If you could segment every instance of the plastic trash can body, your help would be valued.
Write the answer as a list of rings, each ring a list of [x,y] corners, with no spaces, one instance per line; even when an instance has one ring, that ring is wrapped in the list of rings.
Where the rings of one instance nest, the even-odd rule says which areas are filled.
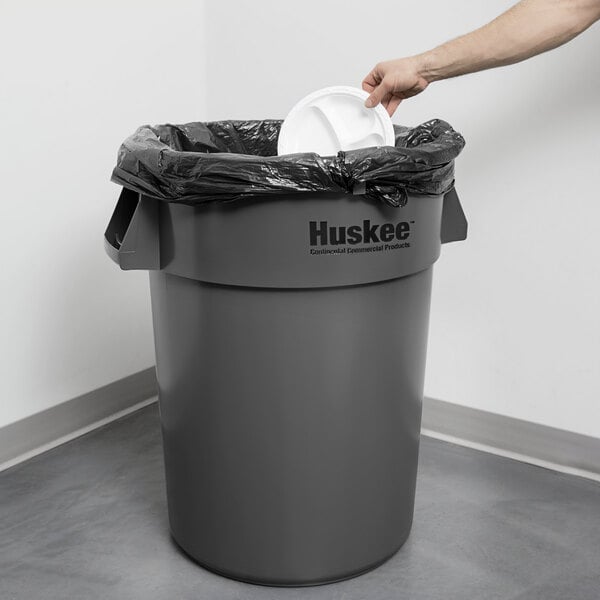
[[[159,272],[150,273],[170,520],[173,536],[184,550],[205,566],[240,579],[277,584],[307,584],[345,578],[382,562],[400,547],[409,533],[413,513],[431,276],[431,268],[413,275],[378,283],[348,287],[287,290],[224,286],[200,282]]]
[[[155,233],[160,252],[145,246],[139,261],[161,259],[150,269],[150,279],[170,523],[174,540],[200,564],[233,578],[273,585],[309,585],[347,578],[375,567],[396,552],[409,535],[413,514],[433,263],[440,254],[443,196],[411,196],[407,205],[399,209],[345,194],[306,194],[263,198],[239,204],[179,205],[140,199],[126,235],[143,239],[148,231]],[[132,254],[130,268],[144,268]]]

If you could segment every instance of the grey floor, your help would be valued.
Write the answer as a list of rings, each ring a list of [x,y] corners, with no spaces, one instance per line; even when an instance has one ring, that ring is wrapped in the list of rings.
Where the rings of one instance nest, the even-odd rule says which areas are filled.
[[[168,535],[157,407],[152,406],[0,474],[0,596],[1,600],[106,599],[233,600],[273,599],[390,600],[473,600],[600,600],[600,484],[426,438],[422,445],[414,527],[408,542],[398,554],[380,568],[353,580],[320,587],[283,589],[255,586],[226,579],[198,567],[179,551]]]

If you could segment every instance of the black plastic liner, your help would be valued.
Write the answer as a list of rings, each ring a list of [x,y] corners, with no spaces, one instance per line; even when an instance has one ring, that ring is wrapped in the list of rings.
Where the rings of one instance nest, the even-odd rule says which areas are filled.
[[[445,121],[435,119],[413,128],[394,126],[396,135],[395,146],[373,147],[339,153],[335,156],[325,157],[312,153],[277,156],[277,141],[282,120],[201,122],[175,125],[142,126],[121,145],[111,180],[127,188],[161,200],[192,205],[217,201],[226,202],[271,194],[314,192],[355,193],[396,206],[405,205],[408,192],[419,194],[444,194],[454,186],[454,160],[465,145],[464,138]]]

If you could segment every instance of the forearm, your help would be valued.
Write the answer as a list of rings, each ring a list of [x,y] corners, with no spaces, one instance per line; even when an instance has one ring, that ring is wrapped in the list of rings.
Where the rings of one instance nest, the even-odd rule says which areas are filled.
[[[429,82],[505,65],[513,64],[564,44],[579,34],[600,18],[600,0],[523,0],[488,24],[472,32],[450,41],[430,51],[415,57],[421,66],[423,75]]]

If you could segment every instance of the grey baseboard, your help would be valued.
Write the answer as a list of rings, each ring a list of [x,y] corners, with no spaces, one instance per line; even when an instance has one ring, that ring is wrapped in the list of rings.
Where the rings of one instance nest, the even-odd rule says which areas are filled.
[[[24,457],[38,449],[118,414],[157,395],[157,386],[154,366],[153,367],[124,378],[6,426],[0,428],[0,465],[8,464],[22,456]]]
[[[424,398],[422,428],[427,432],[455,439],[459,443],[479,445],[489,449],[529,458],[563,468],[586,472],[600,476],[600,439],[430,398]],[[0,465],[14,464],[21,457],[26,458],[37,449],[60,442],[62,438],[74,437],[77,432],[90,428],[135,407],[157,395],[155,368],[149,368],[36,414],[6,426],[0,429]]]
[[[489,412],[454,404],[431,398],[425,398],[423,408],[422,429],[475,444],[522,456],[568,469],[600,475],[600,439]]]

